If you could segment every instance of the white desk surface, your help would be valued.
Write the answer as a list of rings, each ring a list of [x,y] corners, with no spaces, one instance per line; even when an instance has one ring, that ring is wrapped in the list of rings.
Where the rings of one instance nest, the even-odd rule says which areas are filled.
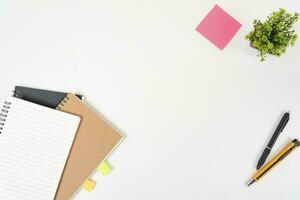
[[[81,191],[74,200],[149,200],[182,199],[197,200],[201,199],[214,200],[251,200],[255,199],[300,200],[300,150],[296,151],[262,181],[248,189],[245,184],[254,171],[260,154],[283,112],[287,110],[291,110],[291,119],[275,146],[275,150],[272,155],[292,138],[300,138],[300,67],[299,63],[300,39],[294,48],[290,48],[285,56],[278,58],[269,58],[262,64],[254,51],[243,37],[251,30],[253,18],[263,19],[272,11],[284,6],[290,12],[300,11],[300,0],[264,0],[232,1],[186,0],[182,1],[164,0],[109,0],[74,0],[70,1],[52,0],[9,0],[0,2],[0,64],[1,68],[0,91],[2,96],[8,95],[15,84],[55,90],[80,92],[86,96],[86,100],[126,135],[125,139],[108,160],[114,167],[113,173],[105,177],[95,174],[94,179],[99,183],[92,193]],[[195,28],[216,2],[242,24],[241,29],[225,49],[220,51],[195,31]],[[295,28],[300,32],[300,22]]]

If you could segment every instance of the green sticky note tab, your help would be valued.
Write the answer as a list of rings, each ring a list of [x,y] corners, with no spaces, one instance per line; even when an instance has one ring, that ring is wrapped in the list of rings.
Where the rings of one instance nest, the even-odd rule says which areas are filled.
[[[98,171],[104,176],[108,175],[112,170],[111,166],[105,161],[103,161],[98,167]]]

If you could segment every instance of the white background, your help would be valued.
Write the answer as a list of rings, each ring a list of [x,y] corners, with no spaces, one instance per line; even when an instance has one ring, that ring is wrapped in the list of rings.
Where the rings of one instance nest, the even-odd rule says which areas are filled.
[[[300,11],[300,0],[251,0],[246,1],[172,0],[69,0],[0,0],[0,66],[1,70],[0,91],[2,96],[10,95],[15,84],[55,90],[79,92],[86,96],[86,100],[127,136],[108,160],[114,167],[113,172],[104,178],[98,173],[93,177],[98,183],[94,191],[90,193],[82,191],[76,196],[75,200],[151,200],[182,199],[197,200],[201,199],[214,200],[251,200],[255,199],[300,200],[300,168],[299,149],[290,156],[286,160],[259,183],[248,189],[245,184],[254,171],[261,152],[284,111],[291,110],[291,119],[275,146],[272,156],[291,139],[300,137],[300,67],[299,63],[300,41],[281,58],[269,58],[262,64],[254,51],[243,37],[251,30],[253,18],[263,19],[272,11],[282,7],[291,12]],[[196,27],[216,2],[242,24],[241,29],[226,48],[222,52],[195,31]],[[296,29],[299,34],[300,27],[298,22]]]

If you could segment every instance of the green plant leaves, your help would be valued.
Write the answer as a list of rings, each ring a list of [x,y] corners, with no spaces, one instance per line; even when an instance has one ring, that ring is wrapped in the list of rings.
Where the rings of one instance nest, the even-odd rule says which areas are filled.
[[[267,54],[278,56],[280,56],[285,53],[288,46],[293,46],[297,39],[297,35],[293,29],[293,25],[299,18],[299,13],[290,14],[284,9],[280,7],[279,11],[275,11],[269,16],[265,22],[261,22],[260,20],[255,19],[253,22],[254,30],[248,33],[245,37],[245,39],[250,41],[250,46],[258,50],[261,61],[265,60]]]

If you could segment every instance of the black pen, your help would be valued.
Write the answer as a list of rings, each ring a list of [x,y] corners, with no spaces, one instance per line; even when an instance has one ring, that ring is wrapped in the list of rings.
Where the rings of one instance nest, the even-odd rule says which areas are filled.
[[[257,170],[264,164],[274,145],[281,132],[282,132],[284,128],[288,122],[289,120],[289,115],[291,115],[287,112],[286,112],[281,119],[274,133],[267,146],[264,150],[263,153],[260,158],[257,165]]]

